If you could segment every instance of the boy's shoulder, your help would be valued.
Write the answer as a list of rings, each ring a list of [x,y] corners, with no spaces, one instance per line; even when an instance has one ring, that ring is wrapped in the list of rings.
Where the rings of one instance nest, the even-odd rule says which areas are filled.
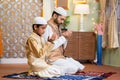
[[[39,37],[36,33],[32,33],[28,38],[30,40],[39,40],[40,36]]]

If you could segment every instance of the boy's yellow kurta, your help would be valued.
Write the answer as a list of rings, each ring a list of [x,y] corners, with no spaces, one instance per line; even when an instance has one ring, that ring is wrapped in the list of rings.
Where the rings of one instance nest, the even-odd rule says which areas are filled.
[[[42,77],[53,77],[63,75],[63,71],[59,66],[51,65],[47,64],[47,56],[51,55],[50,54],[50,52],[53,46],[54,45],[48,42],[44,42],[46,41],[40,36],[33,32],[28,39],[26,45],[26,54],[28,59],[28,63],[30,67],[29,70],[29,75],[36,75]]]

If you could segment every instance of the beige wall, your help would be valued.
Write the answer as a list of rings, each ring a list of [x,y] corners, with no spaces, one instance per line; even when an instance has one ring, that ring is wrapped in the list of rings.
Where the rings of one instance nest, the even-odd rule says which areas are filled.
[[[2,30],[3,48],[3,54],[4,54],[3,58],[23,58],[27,57],[25,55],[25,43],[27,38],[30,34],[32,31],[32,23],[35,16],[40,16],[41,14],[42,4],[42,0],[1,0],[0,3],[0,20],[1,26],[0,26]]]

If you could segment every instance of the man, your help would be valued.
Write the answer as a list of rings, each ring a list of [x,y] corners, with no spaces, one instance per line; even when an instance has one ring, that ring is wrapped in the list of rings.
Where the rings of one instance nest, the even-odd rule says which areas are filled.
[[[63,24],[65,19],[66,19],[67,13],[62,7],[59,7],[57,8],[53,11],[51,19],[48,21],[48,25],[44,34],[43,35],[43,36],[46,41],[50,41],[54,43],[53,51],[52,51],[50,56],[48,58],[48,63],[60,66],[64,69],[65,73],[69,74],[73,74],[77,72],[79,70],[83,70],[84,68],[84,66],[77,61],[71,58],[65,57],[64,57],[63,53],[65,48],[67,44],[67,40],[69,39],[72,34],[72,31],[69,30],[62,33],[60,27],[61,24]]]

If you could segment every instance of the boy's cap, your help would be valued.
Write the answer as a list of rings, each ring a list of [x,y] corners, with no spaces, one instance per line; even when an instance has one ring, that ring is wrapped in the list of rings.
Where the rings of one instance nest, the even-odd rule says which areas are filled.
[[[54,11],[59,14],[63,16],[67,16],[67,14],[66,10],[61,7],[58,7],[57,9],[56,7]]]
[[[34,24],[47,24],[47,21],[42,17],[35,17],[33,25]]]

